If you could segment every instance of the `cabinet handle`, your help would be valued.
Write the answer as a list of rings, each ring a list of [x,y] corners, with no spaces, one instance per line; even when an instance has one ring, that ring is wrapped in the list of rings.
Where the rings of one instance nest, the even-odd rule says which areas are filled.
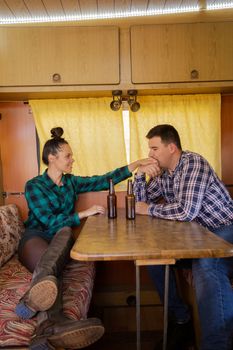
[[[190,75],[191,77],[191,79],[198,79],[199,78],[199,74],[198,70],[194,70],[196,69],[192,70]]]
[[[53,82],[60,82],[61,80],[61,75],[58,73],[54,73],[52,77]]]

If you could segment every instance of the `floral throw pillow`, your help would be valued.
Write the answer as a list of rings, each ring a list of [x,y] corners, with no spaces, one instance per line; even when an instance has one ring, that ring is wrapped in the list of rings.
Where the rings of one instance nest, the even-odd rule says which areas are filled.
[[[20,216],[17,206],[14,204],[10,204],[8,205],[0,206],[0,267],[12,257],[17,250],[19,241],[24,229],[23,223]]]

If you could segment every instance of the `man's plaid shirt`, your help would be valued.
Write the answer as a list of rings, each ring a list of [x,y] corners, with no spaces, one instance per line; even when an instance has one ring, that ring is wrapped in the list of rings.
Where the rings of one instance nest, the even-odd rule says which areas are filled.
[[[114,184],[115,184],[131,176],[132,174],[128,169],[128,165],[102,175],[89,177],[76,176],[69,174],[62,175],[62,186],[57,186],[49,177],[46,171],[41,175],[30,180],[26,183],[25,194],[29,209],[29,215],[27,220],[25,223],[26,228],[33,228],[44,231],[46,237],[50,238],[61,228],[65,226],[73,227],[80,224],[79,214],[75,212],[75,202],[78,196],[78,194],[86,192],[106,190],[109,188],[109,179],[113,179]]]
[[[169,175],[168,171],[164,171],[161,176],[151,179],[147,183],[144,175],[140,176],[135,175],[134,188],[134,192],[136,197],[136,201],[143,201],[149,204],[148,212],[152,216],[166,219],[182,221],[190,221],[194,220],[205,227],[211,227],[215,228],[221,226],[226,226],[233,223],[233,201],[228,192],[206,160],[198,154],[186,151],[182,153],[179,163],[173,173]],[[165,200],[165,204],[156,204],[156,201],[161,197]]]

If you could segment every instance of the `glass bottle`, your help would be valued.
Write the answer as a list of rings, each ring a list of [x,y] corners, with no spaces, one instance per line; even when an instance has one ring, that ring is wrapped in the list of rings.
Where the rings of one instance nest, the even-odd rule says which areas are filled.
[[[135,197],[133,193],[133,191],[132,180],[128,180],[127,189],[127,194],[125,198],[125,204],[126,214],[126,218],[131,220],[134,219],[135,219]]]
[[[113,180],[111,178],[109,181],[109,193],[107,197],[108,216],[108,218],[116,218],[117,216],[117,199],[114,188]]]

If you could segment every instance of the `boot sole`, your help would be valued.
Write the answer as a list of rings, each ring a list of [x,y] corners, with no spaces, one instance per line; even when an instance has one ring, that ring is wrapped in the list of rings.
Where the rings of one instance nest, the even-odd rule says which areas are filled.
[[[56,277],[52,276],[49,276],[45,278],[38,282],[33,286],[31,288],[28,295],[27,305],[34,310],[39,311],[45,311],[49,309],[54,303],[57,297],[58,291],[57,281]]]
[[[80,321],[80,325],[76,324],[66,328],[63,332],[61,329],[59,333],[48,337],[48,341],[55,347],[60,347],[72,349],[78,349],[86,347],[92,344],[98,340],[103,336],[104,332],[104,327],[98,319],[93,319],[90,323],[90,319],[88,320],[84,320]]]

